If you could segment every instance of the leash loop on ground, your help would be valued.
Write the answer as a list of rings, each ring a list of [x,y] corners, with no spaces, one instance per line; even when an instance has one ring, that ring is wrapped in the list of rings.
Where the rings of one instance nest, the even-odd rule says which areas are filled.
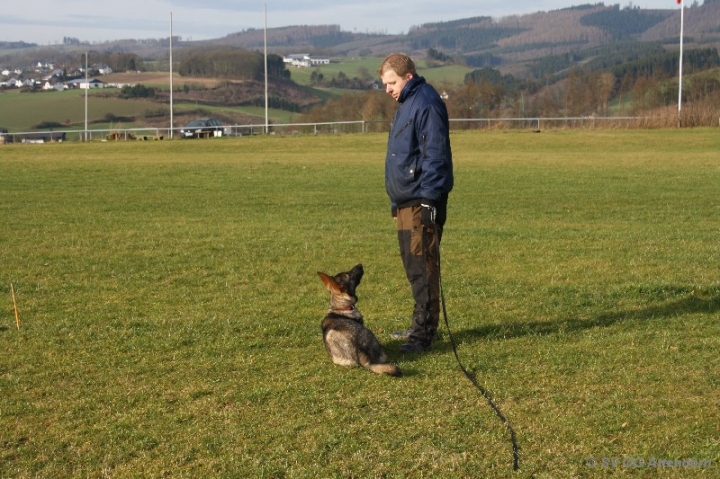
[[[469,381],[478,389],[494,412],[509,432],[512,445],[513,465],[513,470],[518,470],[519,466],[519,448],[517,444],[516,435],[514,430],[511,425],[495,402],[490,393],[481,385],[477,381],[474,375],[467,370],[463,364],[457,352],[457,347],[449,325],[445,303],[440,264],[440,245],[438,227],[436,226],[435,230],[437,251],[438,271],[440,295],[444,320],[455,358],[461,370]]]

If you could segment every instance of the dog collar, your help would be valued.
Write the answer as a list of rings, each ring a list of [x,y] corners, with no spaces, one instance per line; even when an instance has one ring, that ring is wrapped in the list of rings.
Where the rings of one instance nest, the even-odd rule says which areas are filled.
[[[348,306],[337,308],[330,307],[329,311],[341,312],[348,311],[357,311],[357,310],[354,305],[349,305]]]

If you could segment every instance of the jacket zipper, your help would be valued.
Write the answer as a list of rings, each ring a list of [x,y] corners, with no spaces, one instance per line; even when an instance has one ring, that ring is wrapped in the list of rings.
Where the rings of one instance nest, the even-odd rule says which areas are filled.
[[[409,119],[401,129],[395,133],[394,137],[396,138],[412,123],[412,119]]]

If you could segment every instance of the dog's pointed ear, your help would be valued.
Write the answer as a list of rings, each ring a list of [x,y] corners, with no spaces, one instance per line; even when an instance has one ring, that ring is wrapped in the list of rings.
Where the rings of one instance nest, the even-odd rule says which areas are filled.
[[[329,291],[335,291],[339,288],[333,277],[330,276],[322,272],[317,272],[318,275],[325,286]]]

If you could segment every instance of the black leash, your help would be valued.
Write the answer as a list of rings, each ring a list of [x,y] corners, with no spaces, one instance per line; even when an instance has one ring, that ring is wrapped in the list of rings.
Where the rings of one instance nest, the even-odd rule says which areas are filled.
[[[482,386],[477,381],[474,375],[467,370],[462,363],[458,354],[455,341],[450,329],[446,309],[444,294],[442,286],[440,262],[440,243],[439,238],[438,227],[436,224],[435,231],[435,237],[437,249],[438,271],[440,294],[440,298],[442,305],[443,316],[453,350],[454,355],[460,368],[469,381],[480,391],[496,415],[505,426],[509,432],[512,445],[513,463],[513,470],[518,470],[519,466],[519,450],[514,429],[494,401],[490,393]]]

